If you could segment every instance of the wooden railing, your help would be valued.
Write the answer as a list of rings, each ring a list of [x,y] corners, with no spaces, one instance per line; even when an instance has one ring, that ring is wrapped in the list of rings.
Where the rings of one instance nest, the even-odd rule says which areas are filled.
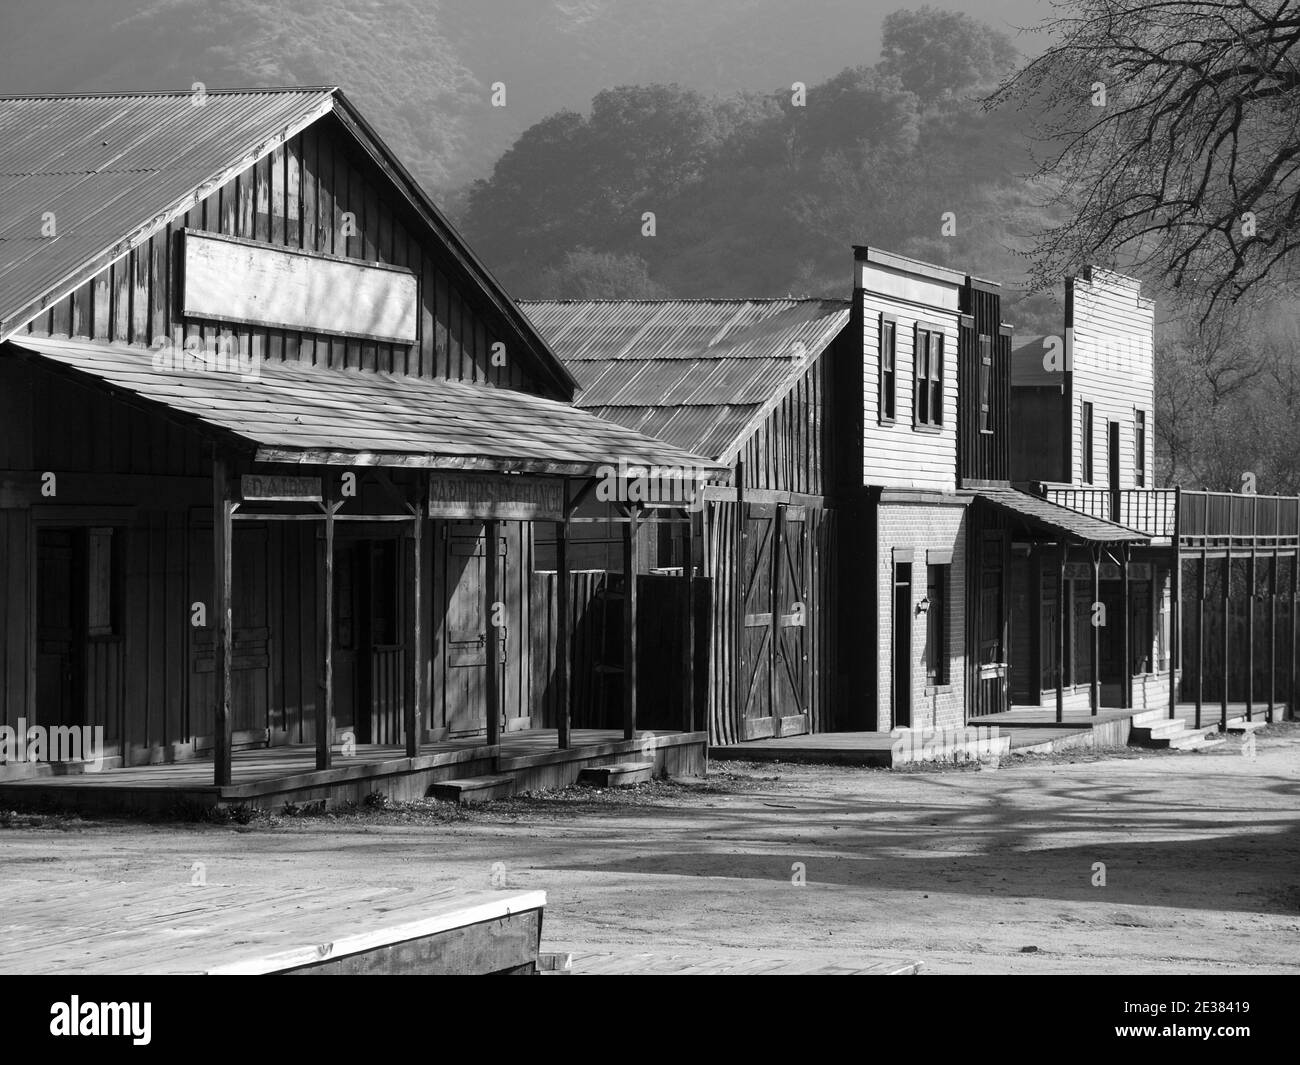
[[[1295,544],[1300,538],[1300,497],[1277,496],[1171,489],[1125,489],[1115,492],[1104,488],[1052,485],[1044,485],[1045,497],[1052,502],[1102,520],[1112,521],[1154,537],[1173,537],[1214,546],[1254,545],[1260,547]]]
[[[1269,546],[1294,542],[1300,533],[1300,499],[1294,497],[1195,491],[1186,491],[1181,494],[1179,537],[1230,546],[1237,543]]]
[[[1050,501],[1099,519],[1113,522],[1139,531],[1151,537],[1168,537],[1174,535],[1177,503],[1177,489],[1125,489],[1115,492],[1103,488],[1047,485],[1046,498]]]

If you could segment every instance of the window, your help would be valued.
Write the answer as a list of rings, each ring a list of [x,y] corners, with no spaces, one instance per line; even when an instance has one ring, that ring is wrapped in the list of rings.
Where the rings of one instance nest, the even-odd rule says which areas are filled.
[[[992,365],[991,336],[981,334],[978,339],[979,359],[979,427],[981,432],[992,432],[991,419],[991,369]]]
[[[879,371],[880,386],[879,407],[879,419],[882,423],[895,421],[896,412],[896,323],[893,319],[882,316],[880,330]]]
[[[939,330],[917,326],[914,353],[914,425],[939,428],[942,424],[943,335]]]
[[[87,632],[90,637],[115,635],[115,576],[113,532],[112,528],[91,528],[87,535]]]
[[[1081,444],[1082,468],[1082,479],[1086,484],[1094,481],[1093,411],[1093,404],[1088,402],[1082,402]]]
[[[950,566],[945,564],[929,564],[927,568],[927,581],[926,596],[928,600],[926,650],[925,657],[927,686],[937,686],[949,683],[949,662],[947,650],[947,604]]]
[[[1146,417],[1144,410],[1136,410],[1135,415],[1135,486],[1140,488],[1146,486]]]

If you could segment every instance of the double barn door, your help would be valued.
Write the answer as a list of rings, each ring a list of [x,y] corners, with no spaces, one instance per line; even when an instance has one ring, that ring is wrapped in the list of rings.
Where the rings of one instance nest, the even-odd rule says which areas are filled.
[[[806,508],[800,505],[747,503],[742,516],[740,563],[738,692],[743,740],[801,734],[808,732],[808,645],[810,546]]]

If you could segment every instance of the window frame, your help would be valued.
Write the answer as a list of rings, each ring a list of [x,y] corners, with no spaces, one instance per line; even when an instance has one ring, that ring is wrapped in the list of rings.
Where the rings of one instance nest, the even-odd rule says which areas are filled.
[[[1095,478],[1094,420],[1095,416],[1093,403],[1081,400],[1081,433],[1082,437],[1081,476],[1083,483],[1094,484]]]
[[[918,321],[914,326],[912,415],[914,431],[937,433],[943,430],[944,374],[944,358],[945,334],[941,326]],[[925,374],[920,373],[924,364]]]
[[[881,313],[878,334],[878,423],[884,425],[895,424],[897,419],[897,384],[898,370],[897,319],[893,314]],[[887,349],[885,341],[887,329],[889,334],[889,344]],[[886,370],[886,354],[888,350],[889,366]]]
[[[948,652],[948,634],[949,619],[948,602],[951,584],[951,563],[926,563],[926,597],[929,602],[926,620],[925,683],[928,689],[941,688],[951,683],[951,664]]]

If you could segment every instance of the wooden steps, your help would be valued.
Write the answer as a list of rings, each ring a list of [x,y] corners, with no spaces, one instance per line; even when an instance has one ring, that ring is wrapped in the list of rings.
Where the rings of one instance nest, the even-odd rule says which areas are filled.
[[[652,781],[655,767],[655,762],[629,762],[597,766],[592,766],[582,769],[578,779],[579,783],[597,787],[612,787],[629,786]]]
[[[1224,732],[1232,734],[1247,734],[1267,727],[1268,721],[1261,719],[1247,720],[1241,717],[1236,717],[1228,720]]]
[[[465,805],[509,797],[515,794],[516,784],[515,778],[510,775],[498,775],[461,778],[432,784],[428,793],[434,798]]]
[[[1154,749],[1173,749],[1187,751],[1200,750],[1223,743],[1223,739],[1218,737],[1218,723],[1203,725],[1198,729],[1181,718],[1169,718],[1165,710],[1159,709],[1139,713],[1133,717],[1130,730],[1129,744]]]

